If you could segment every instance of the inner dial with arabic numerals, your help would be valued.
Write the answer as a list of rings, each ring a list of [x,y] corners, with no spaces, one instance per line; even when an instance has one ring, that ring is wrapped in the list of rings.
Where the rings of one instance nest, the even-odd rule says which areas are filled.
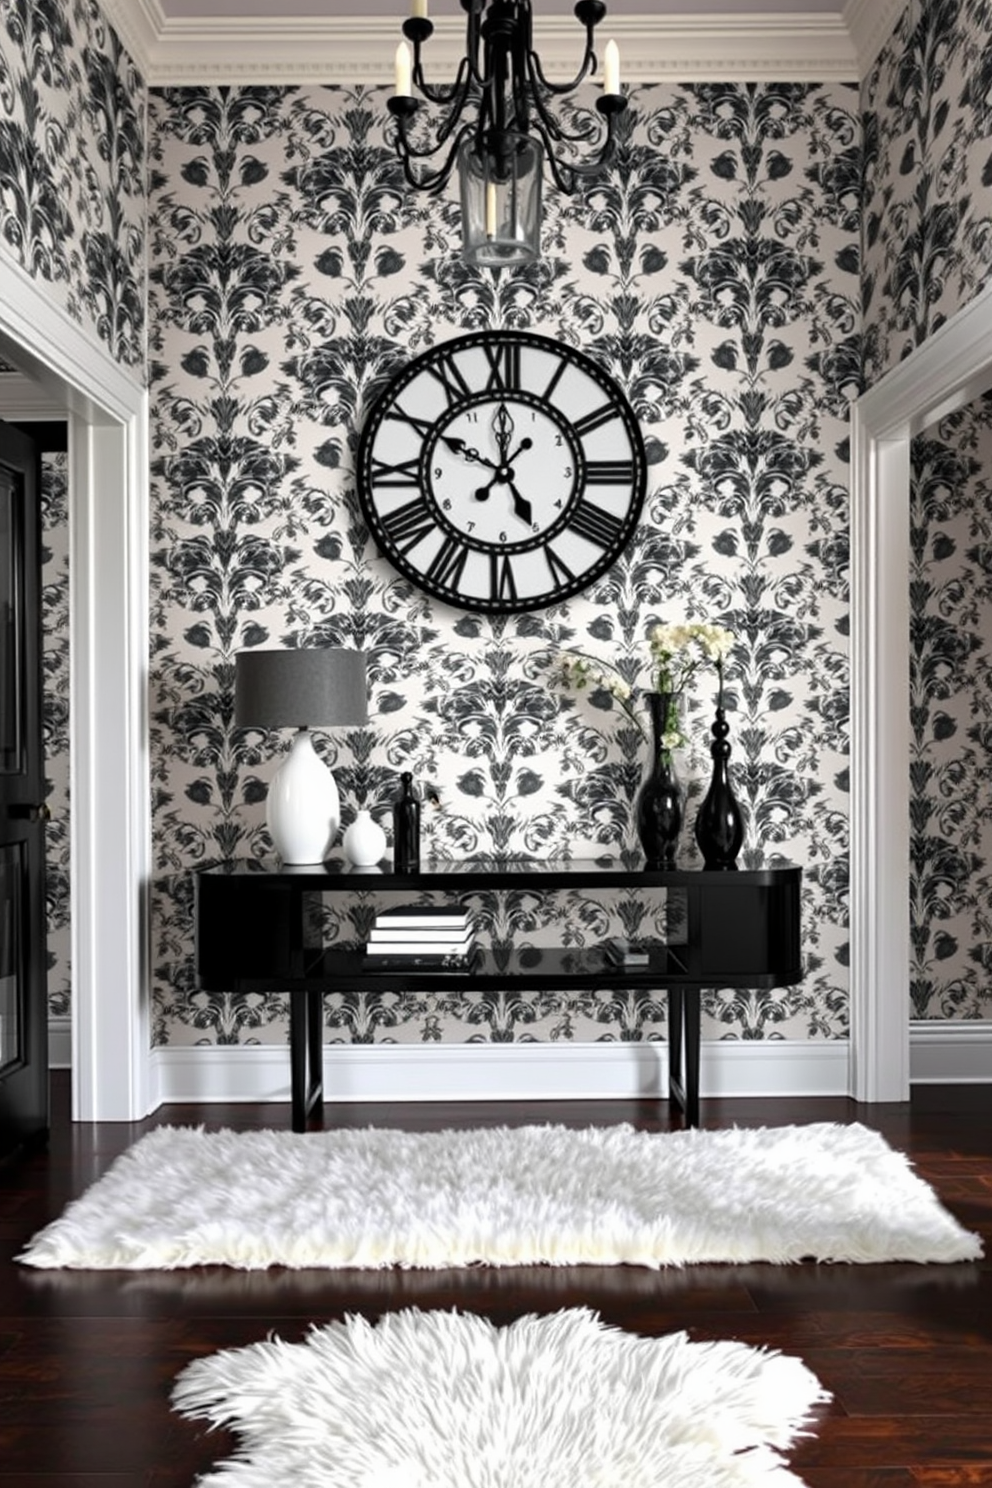
[[[563,523],[582,483],[583,457],[574,440],[569,424],[558,416],[555,408],[518,391],[496,399],[489,395],[465,402],[448,420],[435,427],[423,450],[425,484],[441,517],[471,545],[512,550],[533,545]]]

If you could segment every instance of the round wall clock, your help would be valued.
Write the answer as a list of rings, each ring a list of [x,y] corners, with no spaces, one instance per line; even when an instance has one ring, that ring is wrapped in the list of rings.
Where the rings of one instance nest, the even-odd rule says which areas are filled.
[[[577,594],[607,570],[624,550],[636,527],[645,495],[646,467],[643,440],[634,414],[617,383],[590,357],[554,340],[523,332],[485,331],[450,340],[413,359],[391,382],[372,410],[360,440],[357,475],[360,504],[378,548],[398,570],[430,594],[454,606],[496,614],[535,610]]]

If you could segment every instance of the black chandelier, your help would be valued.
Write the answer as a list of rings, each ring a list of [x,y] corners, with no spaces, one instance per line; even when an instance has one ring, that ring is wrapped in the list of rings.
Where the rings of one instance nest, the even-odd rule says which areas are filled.
[[[551,111],[552,100],[574,91],[597,67],[593,32],[607,13],[603,0],[578,0],[573,11],[586,30],[585,52],[577,76],[565,85],[548,82],[533,46],[531,0],[460,0],[467,17],[465,54],[450,87],[431,86],[424,78],[421,53],[434,28],[427,14],[427,0],[413,0],[396,56],[396,91],[387,104],[395,122],[394,141],[408,183],[416,189],[440,190],[458,165],[463,223],[463,256],[473,263],[498,267],[525,262],[539,256],[542,175],[545,156],[556,185],[567,195],[610,160],[616,148],[615,122],[628,103],[619,86],[619,56],[613,41],[604,50],[604,90],[595,103],[606,127],[585,119],[576,130],[568,130]],[[426,102],[439,110],[435,137],[425,143],[418,119],[422,105],[413,95],[414,86]],[[578,147],[591,147],[594,153],[582,161],[573,157]],[[462,119],[469,103],[476,108],[475,120]],[[442,149],[447,151],[437,166],[428,164]],[[570,152],[563,159],[559,147]]]

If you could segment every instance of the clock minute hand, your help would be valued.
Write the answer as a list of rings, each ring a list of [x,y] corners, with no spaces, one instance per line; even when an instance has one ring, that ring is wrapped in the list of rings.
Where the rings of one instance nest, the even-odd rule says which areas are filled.
[[[508,485],[513,498],[513,513],[529,526],[532,522],[532,510],[531,503],[520,494],[513,482],[509,480]]]
[[[483,456],[475,449],[467,446],[464,441],[455,437],[441,436],[441,440],[453,453],[461,455],[468,460],[483,464],[494,470],[498,468],[494,462]]]

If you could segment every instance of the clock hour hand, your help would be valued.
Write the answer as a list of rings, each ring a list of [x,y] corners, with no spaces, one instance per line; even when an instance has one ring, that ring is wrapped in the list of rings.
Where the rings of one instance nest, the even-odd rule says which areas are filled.
[[[470,461],[481,463],[494,470],[498,468],[494,462],[483,456],[477,450],[466,445],[464,441],[455,437],[447,436],[441,436],[441,440],[448,449]]]
[[[504,465],[511,466],[513,461],[523,452],[530,449],[534,442],[528,437],[524,437],[516,450],[509,458],[504,457]]]
[[[531,503],[519,493],[512,481],[507,481],[513,500],[513,510],[515,515],[528,525],[532,525],[532,510]],[[493,486],[497,481],[498,477],[494,477],[488,486],[475,489],[475,498],[480,501],[488,500]]]

